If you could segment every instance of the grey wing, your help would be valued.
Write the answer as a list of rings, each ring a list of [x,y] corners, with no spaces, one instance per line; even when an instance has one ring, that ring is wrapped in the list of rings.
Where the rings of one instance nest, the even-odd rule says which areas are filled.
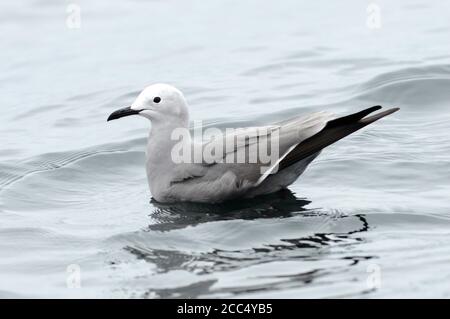
[[[290,153],[298,144],[316,134],[324,128],[328,121],[334,118],[334,114],[327,112],[319,112],[301,116],[271,125],[242,129],[224,136],[220,143],[234,141],[236,147],[230,148],[219,145],[224,150],[221,156],[216,157],[210,166],[208,171],[204,177],[214,179],[228,172],[232,172],[240,182],[257,186],[265,177],[266,172],[272,168]],[[211,146],[220,142],[216,139],[204,144]]]

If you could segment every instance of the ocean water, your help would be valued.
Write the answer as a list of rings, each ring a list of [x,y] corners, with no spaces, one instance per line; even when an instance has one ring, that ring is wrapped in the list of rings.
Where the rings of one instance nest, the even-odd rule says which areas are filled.
[[[450,297],[450,26],[448,2],[410,1],[282,1],[71,1],[6,1],[0,4],[0,97],[0,297],[117,298],[209,298],[230,297],[253,298],[333,298]],[[215,205],[176,204],[166,206],[152,201],[145,177],[145,142],[150,123],[137,117],[106,123],[107,116],[115,109],[129,105],[144,86],[158,82],[168,82],[183,90],[190,106],[191,119],[222,128],[263,124],[304,113],[325,110],[344,115],[377,104],[402,110],[328,147],[288,191],[254,200]]]

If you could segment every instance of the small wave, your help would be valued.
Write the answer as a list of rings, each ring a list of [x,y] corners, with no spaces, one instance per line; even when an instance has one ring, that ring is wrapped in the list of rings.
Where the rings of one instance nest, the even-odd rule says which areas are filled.
[[[63,108],[65,106],[62,104],[51,104],[49,105],[45,105],[37,107],[31,110],[26,110],[28,111],[19,114],[12,119],[15,120],[19,120],[25,118],[30,118],[42,113],[45,113],[54,111],[54,110]]]
[[[34,227],[18,227],[10,228],[0,228],[0,242],[13,242],[17,243],[23,241],[27,242],[28,244],[33,243],[36,245],[40,245],[47,246],[47,244],[64,243],[72,245],[81,246],[91,241],[91,239],[84,237],[65,234],[64,235],[49,229]],[[36,242],[39,238],[40,243]]]
[[[104,154],[129,152],[133,145],[140,144],[142,139],[135,139],[124,142],[113,144],[99,145],[82,150],[78,150],[70,152],[59,152],[47,153],[25,160],[13,163],[1,163],[0,184],[0,192],[6,187],[32,174],[42,172],[53,170],[65,167],[83,159],[89,158]]]
[[[430,106],[444,105],[450,103],[450,92],[448,88],[450,85],[450,65],[435,65],[431,66],[411,68],[404,68],[399,70],[381,74],[364,83],[357,88],[357,98],[360,99],[388,103],[396,105],[421,106],[424,111]]]

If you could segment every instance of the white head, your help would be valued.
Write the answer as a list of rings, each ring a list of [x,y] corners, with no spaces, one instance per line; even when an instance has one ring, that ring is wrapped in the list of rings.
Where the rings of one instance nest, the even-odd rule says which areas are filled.
[[[142,91],[130,107],[125,108],[115,111],[109,116],[108,121],[131,115],[140,115],[154,122],[180,123],[187,123],[189,115],[188,114],[187,103],[181,91],[167,84],[155,84],[147,87]]]

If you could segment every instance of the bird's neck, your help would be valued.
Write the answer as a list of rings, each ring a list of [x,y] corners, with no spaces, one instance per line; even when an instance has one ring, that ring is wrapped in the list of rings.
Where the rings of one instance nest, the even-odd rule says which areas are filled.
[[[159,122],[161,121],[152,121],[150,132],[149,134],[148,145],[153,148],[155,147],[159,149],[165,146],[169,146],[170,147],[177,142],[176,136],[181,132],[189,132],[188,124],[188,120],[180,119],[174,119],[170,121]]]
[[[172,150],[180,143],[186,143],[188,146],[191,142],[191,138],[188,126],[188,120],[175,120],[174,121],[162,123],[156,122],[152,122],[152,126],[149,135],[147,147],[147,170],[150,177],[156,174],[165,173],[160,170],[166,170],[171,168],[176,164],[172,157]]]

